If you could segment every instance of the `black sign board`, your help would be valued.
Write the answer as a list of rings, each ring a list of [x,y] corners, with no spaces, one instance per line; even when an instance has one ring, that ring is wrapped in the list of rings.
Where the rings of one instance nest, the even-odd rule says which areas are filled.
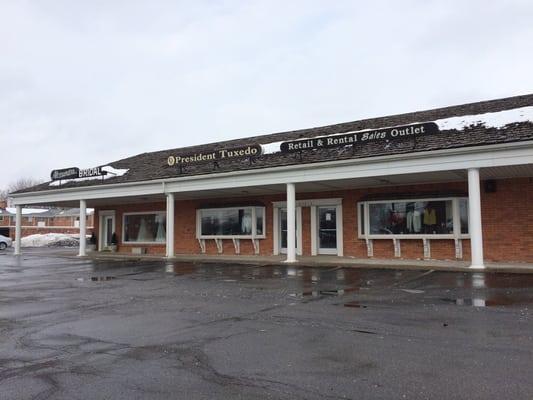
[[[432,135],[439,132],[439,128],[436,124],[432,123],[426,123],[372,130],[353,132],[345,134],[334,135],[290,141],[281,143],[280,148],[282,152],[289,153],[299,152],[305,150],[311,150],[325,148],[330,148],[381,141],[387,142],[393,140]]]
[[[103,171],[100,167],[93,167],[95,168],[81,169],[79,171],[79,176],[77,177],[82,178],[91,177],[107,175],[107,171]]]
[[[101,176],[107,175],[107,171],[102,171],[101,167],[97,167],[85,169],[80,169],[76,167],[72,167],[64,169],[56,170],[51,171],[51,179],[54,181],[59,180],[74,179],[90,177]]]
[[[79,177],[79,168],[75,167],[70,168],[56,170],[51,171],[51,178],[53,181],[57,180],[70,179],[75,179]]]
[[[249,158],[261,155],[262,149],[260,145],[251,145],[237,148],[223,149],[207,152],[201,152],[184,155],[172,155],[168,157],[167,162],[169,166],[182,166],[192,164],[207,162],[214,162],[248,157]]]

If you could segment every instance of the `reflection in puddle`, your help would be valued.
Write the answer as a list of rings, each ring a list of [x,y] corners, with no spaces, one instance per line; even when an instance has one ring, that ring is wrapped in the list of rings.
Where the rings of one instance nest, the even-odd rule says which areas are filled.
[[[294,297],[300,298],[305,297],[314,297],[316,298],[324,296],[341,296],[347,293],[352,292],[358,290],[357,288],[344,288],[340,289],[316,290],[311,290],[294,293],[289,294],[289,296]]]
[[[532,299],[516,298],[512,298],[501,296],[496,296],[485,299],[480,297],[468,298],[443,298],[442,301],[460,306],[484,307],[505,306],[516,304],[530,303]]]

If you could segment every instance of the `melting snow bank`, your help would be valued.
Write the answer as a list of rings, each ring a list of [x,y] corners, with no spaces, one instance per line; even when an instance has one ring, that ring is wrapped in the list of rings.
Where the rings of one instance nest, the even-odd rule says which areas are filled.
[[[414,122],[401,126],[408,126],[423,123],[433,122],[437,124],[440,130],[463,130],[471,126],[482,125],[488,128],[492,127],[499,129],[514,123],[527,122],[533,122],[533,106],[519,108],[489,113],[470,115],[440,119],[433,121],[428,121]],[[281,151],[280,146],[282,141],[262,144],[263,154],[273,154]],[[333,136],[372,131],[392,128],[396,126],[390,126],[386,127],[378,127],[364,130],[343,132],[332,135],[327,135],[328,137]],[[309,139],[311,138],[298,138],[298,140]]]
[[[21,246],[24,247],[75,247],[79,246],[79,234],[69,234],[51,233],[46,234],[37,234],[31,235],[21,238]]]
[[[59,180],[50,182],[48,186],[59,186],[60,184],[64,184],[70,182],[75,182],[91,180],[105,180],[116,177],[122,176],[127,173],[130,169],[117,169],[110,166],[104,166],[100,169],[108,174],[101,176],[97,176],[81,178],[71,179]]]

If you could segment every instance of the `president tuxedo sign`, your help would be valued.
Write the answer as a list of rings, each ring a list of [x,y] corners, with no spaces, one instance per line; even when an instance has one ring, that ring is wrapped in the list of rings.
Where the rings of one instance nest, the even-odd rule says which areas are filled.
[[[393,140],[404,139],[410,137],[428,136],[439,132],[438,126],[434,123],[423,123],[413,125],[373,130],[354,132],[338,135],[324,136],[320,137],[283,142],[280,146],[281,151],[286,153],[299,152],[305,150],[312,150],[324,148],[331,148],[357,144],[382,141],[387,142]]]
[[[260,145],[251,145],[243,147],[227,149],[220,149],[208,152],[200,152],[192,154],[180,155],[172,155],[168,157],[167,162],[168,166],[180,166],[205,162],[211,162],[223,160],[229,160],[238,158],[253,157],[261,155],[262,150]]]

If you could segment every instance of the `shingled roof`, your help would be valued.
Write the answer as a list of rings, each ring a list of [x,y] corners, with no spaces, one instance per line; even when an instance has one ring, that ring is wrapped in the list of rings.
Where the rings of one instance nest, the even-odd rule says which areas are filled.
[[[208,153],[224,148],[231,148],[284,141],[363,130],[406,125],[423,122],[430,122],[442,119],[492,113],[533,106],[533,94],[480,102],[442,108],[368,119],[300,130],[290,131],[202,145],[144,153],[106,164],[117,169],[128,169],[127,174],[102,180],[71,181],[60,186],[51,186],[45,183],[16,192],[23,193],[72,187],[99,186],[120,183],[145,181],[183,176],[215,173],[239,170],[261,169],[287,165],[313,163],[336,160],[361,158],[435,150],[533,140],[533,123],[529,121],[510,123],[501,127],[491,127],[478,122],[461,129],[441,129],[441,134],[404,139],[388,143],[376,142],[355,145],[355,148],[345,147],[305,151],[298,154],[289,154],[278,152],[261,155],[250,160],[245,158],[219,161],[217,166],[212,163],[188,165],[180,172],[178,168],[168,166],[167,161],[169,156],[185,155],[198,152]]]

